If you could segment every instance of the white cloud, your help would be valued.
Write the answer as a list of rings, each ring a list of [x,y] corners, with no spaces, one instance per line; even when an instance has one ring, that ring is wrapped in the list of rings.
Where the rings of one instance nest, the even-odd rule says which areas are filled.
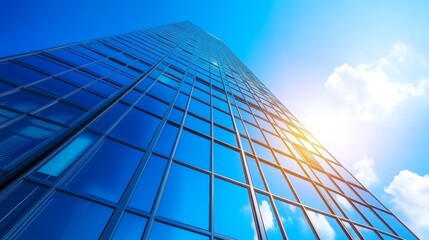
[[[379,182],[379,179],[374,170],[374,159],[367,156],[364,156],[361,160],[354,163],[353,168],[354,175],[364,186],[368,188]]]
[[[324,215],[309,211],[308,210],[308,215],[316,230],[321,238],[321,239],[328,240],[334,240],[336,235],[334,230]]]
[[[422,239],[429,239],[429,174],[422,176],[407,170],[402,170],[399,174],[395,176],[390,184],[383,190],[393,198],[390,201],[393,207],[393,211],[404,220],[405,224],[416,234]]]
[[[423,57],[415,52],[408,46],[402,43],[396,43],[392,48],[390,53],[386,56],[371,64],[360,64],[354,67],[347,63],[335,68],[334,72],[329,76],[325,83],[325,87],[336,94],[347,103],[351,111],[361,119],[366,121],[376,119],[379,115],[391,112],[400,103],[410,98],[424,95],[426,89],[429,85],[429,65]]]
[[[263,221],[264,225],[266,231],[272,230],[276,230],[274,228],[274,220],[273,213],[272,213],[270,205],[266,202],[268,201],[263,200],[259,206]]]

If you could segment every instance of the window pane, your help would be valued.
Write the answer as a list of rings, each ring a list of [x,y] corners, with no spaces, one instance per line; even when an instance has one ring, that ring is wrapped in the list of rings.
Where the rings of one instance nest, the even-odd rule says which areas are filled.
[[[277,220],[269,198],[265,195],[264,195],[257,193],[257,197],[260,214],[261,214],[264,226],[265,232],[269,240],[276,239],[283,239]]]
[[[41,116],[54,121],[65,124],[68,124],[72,122],[81,116],[86,112],[78,108],[71,105],[60,102],[57,103],[37,113],[36,114],[36,115]]]
[[[229,144],[233,146],[238,147],[237,141],[235,133],[232,132],[220,127],[216,126],[214,126],[214,137],[219,140]]]
[[[23,66],[18,64],[16,64],[8,61],[6,62],[0,63],[0,79],[7,82],[20,86],[36,81],[42,79],[46,77],[46,75],[39,72]]]
[[[154,98],[147,95],[146,94],[137,104],[137,106],[149,112],[159,116],[162,117],[165,113],[167,109],[168,105]]]
[[[175,159],[187,163],[203,168],[207,170],[210,168],[210,140],[185,130],[183,130],[181,134],[177,148],[175,154]]]
[[[217,178],[215,180],[214,204],[215,232],[232,238],[243,239],[254,239],[258,238],[254,225],[253,212],[250,202],[247,189]]]
[[[126,105],[119,103],[117,103],[106,112],[102,114],[97,121],[88,127],[99,132],[104,133],[108,130],[107,129],[111,127],[123,114],[128,109]]]
[[[332,240],[336,240],[349,239],[344,231],[335,219],[328,216],[311,211],[307,211],[307,213],[314,227],[318,233],[321,238],[321,239]]]
[[[118,202],[130,180],[144,152],[142,152],[110,140],[105,140],[97,151],[87,160],[85,164],[72,179],[67,185],[71,189],[79,192],[83,192],[109,200],[114,202]]]
[[[190,114],[186,115],[185,126],[200,133],[206,134],[206,135],[210,136],[211,128],[211,127],[210,123],[194,116]]]
[[[255,150],[256,154],[259,157],[257,158],[261,158],[275,164],[277,164],[277,163],[270,149],[257,143],[253,142],[253,146]]]
[[[355,204],[360,211],[365,217],[374,227],[389,233],[393,232],[377,217],[377,216],[371,209],[363,205],[356,203]]]
[[[161,120],[143,112],[136,109],[132,109],[118,124],[112,131],[109,135],[110,135],[118,139],[142,148],[147,148]]]
[[[147,219],[130,213],[125,213],[122,217],[118,227],[117,228],[113,237],[114,240],[123,240],[121,239],[133,240],[133,239],[137,240],[141,239],[141,235],[142,235],[146,225],[147,221]]]
[[[264,163],[260,162],[261,167],[262,169],[269,188],[271,193],[278,195],[287,199],[295,200],[295,198],[289,186],[280,169],[275,168],[268,165]]]
[[[214,118],[213,119],[214,123],[218,124],[218,125],[232,129],[234,129],[231,116],[223,112],[216,109],[213,109]]]
[[[379,210],[375,210],[380,217],[391,227],[392,227],[395,232],[400,236],[407,239],[416,239],[412,233],[394,216],[385,212]]]
[[[79,106],[86,109],[91,109],[100,103],[105,99],[95,94],[85,90],[81,90],[76,92],[72,95],[66,98],[66,100]]]
[[[56,192],[48,203],[37,216],[25,229],[19,236],[20,239],[33,239],[35,235],[40,239],[95,239],[99,238],[103,230],[113,211],[110,208],[59,192]]]
[[[252,181],[254,187],[261,189],[266,190],[265,186],[256,162],[255,159],[250,157],[246,156],[248,168],[249,168],[250,173]]]
[[[285,155],[277,153],[275,153],[276,156],[279,162],[282,167],[297,174],[302,174],[300,175],[306,176],[302,169],[299,165],[297,161]]]
[[[244,177],[242,161],[241,157],[239,152],[223,145],[216,143],[214,145],[214,171],[217,173],[233,179],[238,181],[245,182],[245,177]]]
[[[192,98],[190,103],[189,110],[191,112],[206,119],[210,120],[210,106],[209,106],[206,104],[193,98]]]
[[[316,190],[313,184],[310,183],[310,182],[300,178],[287,174],[287,176],[289,179],[294,189],[302,203],[303,204],[323,211],[330,212],[319,194]]]
[[[157,213],[162,216],[191,225],[205,229],[209,229],[209,197],[210,193],[209,189],[210,183],[210,179],[208,175],[199,172],[177,164],[173,164],[170,170],[166,185],[164,189],[160,206]]]
[[[95,135],[85,132],[78,136],[44,165],[38,170],[38,172],[57,177],[69,166],[81,156],[82,156],[85,151],[90,148],[97,138]]]
[[[366,225],[367,223],[362,217],[359,212],[355,209],[351,202],[346,198],[338,194],[334,193],[331,192],[332,196],[334,196],[335,199],[338,204],[339,205],[340,205],[342,209],[350,220]]]
[[[133,207],[149,212],[151,211],[153,203],[158,191],[165,169],[167,162],[165,159],[152,155],[148,161],[145,167],[143,174],[140,179],[138,183],[135,191],[130,201],[129,206]]]
[[[52,98],[49,98],[45,96],[28,91],[24,90],[22,90],[2,97],[0,97],[0,106],[4,106],[15,109],[16,110],[24,112],[30,112],[35,110],[47,104],[53,100]]]
[[[308,222],[306,217],[305,217],[301,208],[294,205],[283,202],[284,201],[275,200],[275,204],[277,208],[279,214],[286,233],[289,239],[316,239],[316,238]]]
[[[178,132],[178,128],[170,124],[166,124],[163,128],[160,136],[154,149],[154,151],[163,154],[167,156],[170,156],[171,152],[177,136]]]
[[[171,101],[174,97],[176,95],[176,91],[171,88],[159,83],[155,83],[151,89],[149,91],[150,94],[154,96],[159,97],[168,102],[172,102]]]
[[[150,235],[149,239],[152,240],[177,240],[181,239],[186,240],[207,240],[210,239],[206,236],[202,235],[169,225],[163,223],[157,222],[155,222]]]

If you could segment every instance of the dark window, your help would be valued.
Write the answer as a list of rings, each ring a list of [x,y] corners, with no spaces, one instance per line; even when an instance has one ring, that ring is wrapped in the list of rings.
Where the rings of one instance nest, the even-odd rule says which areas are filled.
[[[6,62],[0,63],[0,80],[10,83],[17,86],[21,86],[26,84],[31,83],[44,78],[48,76],[42,73],[23,66],[18,64],[16,64],[8,61]]]
[[[120,240],[124,239],[131,240],[137,240],[141,239],[141,235],[142,235],[146,225],[147,221],[147,219],[143,217],[138,216],[134,214],[128,213],[126,212],[122,217],[122,218],[117,228],[113,237],[114,240]]]

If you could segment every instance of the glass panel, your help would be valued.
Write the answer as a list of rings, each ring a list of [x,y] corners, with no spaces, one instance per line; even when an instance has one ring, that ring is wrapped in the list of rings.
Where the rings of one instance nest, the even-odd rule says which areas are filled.
[[[213,119],[214,123],[218,124],[218,125],[232,129],[234,129],[231,116],[223,112],[216,109],[213,109],[213,115],[214,113]]]
[[[145,211],[150,212],[159,187],[167,164],[166,160],[157,156],[152,155],[148,161],[145,167],[143,174],[140,179],[138,183],[135,191],[130,201],[129,206],[137,208]]]
[[[356,227],[361,235],[362,235],[364,239],[380,239],[380,238],[373,230],[359,226],[356,225]]]
[[[210,123],[194,116],[190,114],[186,115],[185,126],[200,133],[206,134],[206,135],[210,136],[211,128]]]
[[[36,115],[47,118],[51,120],[59,122],[59,123],[68,124],[72,122],[81,116],[86,112],[84,111],[71,105],[60,102],[57,102],[57,103],[37,113],[36,114]]]
[[[46,75],[41,73],[41,72],[36,71],[18,64],[16,64],[8,61],[6,62],[0,63],[0,79],[6,82],[12,83],[12,84],[20,86],[42,79],[46,77]]]
[[[265,195],[264,195],[257,193],[256,195],[257,197],[260,214],[261,214],[264,226],[265,231],[268,238],[269,239],[283,239],[277,220],[269,198]]]
[[[29,88],[31,89],[35,89],[42,92],[54,95],[54,96],[58,97],[66,95],[77,89],[78,88],[74,86],[58,79],[53,78],[49,78],[49,79],[43,81],[35,85],[30,86]]]
[[[416,239],[416,238],[400,221],[394,216],[385,212],[375,209],[376,213],[391,227],[393,228],[393,229],[397,234],[398,235],[406,239]]]
[[[350,220],[363,224],[367,224],[367,223],[362,217],[358,211],[354,208],[352,203],[351,203],[344,197],[338,194],[334,193],[331,192],[332,196],[334,196],[334,197],[336,201],[341,207],[342,209]]]
[[[257,143],[253,142],[253,146],[255,150],[256,154],[259,157],[257,158],[261,158],[275,164],[277,164],[277,163],[270,149]]]
[[[173,164],[170,170],[166,185],[164,189],[160,205],[157,214],[168,218],[188,224],[205,229],[209,229],[209,200],[210,193],[209,189],[210,183],[210,179],[208,175],[199,172],[177,164]]]
[[[210,238],[209,237],[202,235],[189,231],[159,222],[155,222],[150,235],[149,239],[152,240],[176,240],[180,239],[187,240],[207,240]]]
[[[306,176],[304,172],[300,166],[297,161],[285,155],[275,152],[275,157],[276,155],[277,159],[282,167],[297,174],[299,174],[305,176]]]
[[[265,186],[263,182],[262,177],[259,170],[256,162],[255,159],[250,157],[246,156],[247,162],[251,177],[252,181],[254,187],[261,189],[266,190]]]
[[[330,212],[319,194],[316,190],[313,184],[310,183],[310,182],[300,178],[287,174],[287,176],[289,179],[295,191],[303,204],[320,210],[323,211]]]
[[[390,233],[392,232],[379,218],[371,209],[363,205],[356,203],[355,204],[355,205],[365,217],[374,227],[379,229]]]
[[[105,99],[95,94],[85,90],[81,90],[76,92],[72,95],[66,98],[66,100],[77,105],[86,109],[91,109],[100,103]]]
[[[49,98],[45,96],[30,92],[31,91],[22,90],[2,97],[0,97],[0,106],[5,106],[19,111],[26,112],[30,112],[35,110],[45,105],[53,100],[52,98]]]
[[[157,97],[161,98],[167,102],[171,102],[175,95],[176,95],[176,91],[173,89],[164,85],[159,83],[155,83],[149,91],[150,94]]]
[[[264,163],[260,162],[260,165],[262,169],[267,183],[271,193],[275,194],[282,197],[296,201],[295,200],[295,198],[289,186],[280,169],[275,168],[268,165]]]
[[[177,88],[179,84],[178,82],[171,77],[167,75],[164,74],[162,75],[158,78],[158,81],[162,82],[175,88]]]
[[[172,150],[178,133],[178,128],[172,125],[167,123],[163,128],[154,150],[156,152],[166,155],[166,156],[170,156]]]
[[[346,228],[349,233],[350,235],[351,233],[352,239],[360,239],[360,238],[356,232],[353,228],[351,223],[341,220],[343,221],[341,221],[342,223]]]
[[[112,107],[107,111],[108,112],[103,113],[100,118],[94,122],[96,123],[91,124],[89,128],[90,128],[99,132],[104,133],[108,130],[107,129],[111,127],[125,112],[128,108],[128,107],[123,104],[119,103],[117,103]]]
[[[88,159],[84,165],[76,174],[67,185],[70,189],[80,192],[83,192],[109,200],[109,201],[118,202],[130,180],[144,152],[142,152],[110,140],[105,140],[97,151]]]
[[[145,95],[137,104],[137,106],[149,112],[159,116],[162,117],[165,113],[167,109],[167,107],[169,106],[164,103],[159,101],[152,97]]]
[[[201,136],[197,135],[185,130],[183,130],[181,134],[177,148],[175,154],[175,159],[187,163],[203,168],[207,170],[210,168],[210,140],[207,139]]]
[[[217,126],[214,126],[214,136],[215,138],[231,145],[234,146],[238,147],[236,136],[233,132],[229,131]]]
[[[70,83],[75,84],[81,87],[82,86],[86,85],[94,81],[95,79],[89,75],[87,74],[85,74],[79,71],[70,71],[57,76],[60,78]]]
[[[214,171],[217,173],[233,179],[238,181],[245,182],[245,177],[244,177],[242,161],[241,157],[239,152],[223,145],[216,143],[214,145]]]
[[[96,136],[87,132],[84,132],[78,136],[64,148],[52,158],[38,170],[38,172],[57,177],[69,166],[81,156],[82,156],[85,151],[91,147],[97,138]]]
[[[118,124],[112,131],[109,135],[128,143],[132,144],[139,147],[146,148],[149,144],[161,120],[143,112],[136,109],[132,109]]]
[[[59,192],[56,192],[53,196],[51,201],[48,201],[47,205],[40,210],[41,212],[37,214],[35,219],[31,222],[19,236],[18,239],[34,239],[34,235],[41,239],[95,239],[99,238],[113,211],[111,209],[104,206]]]
[[[349,239],[345,232],[334,218],[321,214],[311,211],[307,211],[308,216],[321,239],[328,240],[334,240]]]
[[[114,240],[123,240],[121,239],[133,240],[133,239],[137,240],[141,239],[141,237],[145,228],[147,221],[147,219],[130,213],[125,213],[122,218],[117,228],[113,237]]]
[[[214,216],[215,232],[232,238],[243,239],[257,239],[258,237],[256,230],[254,226],[253,211],[250,203],[247,189],[225,181],[216,178],[214,185],[215,189],[214,196]]]
[[[283,202],[284,201],[275,200],[275,204],[277,208],[281,220],[286,233],[289,239],[317,239],[313,232],[308,222],[306,217],[305,217],[301,208],[294,205]]]
[[[211,119],[210,116],[210,106],[193,98],[190,100],[189,111],[197,115],[209,120]]]

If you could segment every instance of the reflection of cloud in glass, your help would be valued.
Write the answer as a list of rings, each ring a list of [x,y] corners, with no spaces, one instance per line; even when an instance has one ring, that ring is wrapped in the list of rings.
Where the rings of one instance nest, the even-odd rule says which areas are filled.
[[[334,229],[332,227],[329,223],[325,216],[317,213],[308,211],[308,215],[312,222],[316,230],[319,234],[321,238],[321,239],[328,240],[335,239],[336,234],[335,233]]]
[[[259,206],[261,213],[264,225],[266,231],[270,231],[270,230],[274,231],[274,220],[273,213],[272,213],[270,205],[266,202],[268,201],[263,200]]]
[[[353,210],[353,208],[350,203],[347,199],[339,195],[336,195],[335,197],[338,203],[339,203],[348,210],[351,211]]]

